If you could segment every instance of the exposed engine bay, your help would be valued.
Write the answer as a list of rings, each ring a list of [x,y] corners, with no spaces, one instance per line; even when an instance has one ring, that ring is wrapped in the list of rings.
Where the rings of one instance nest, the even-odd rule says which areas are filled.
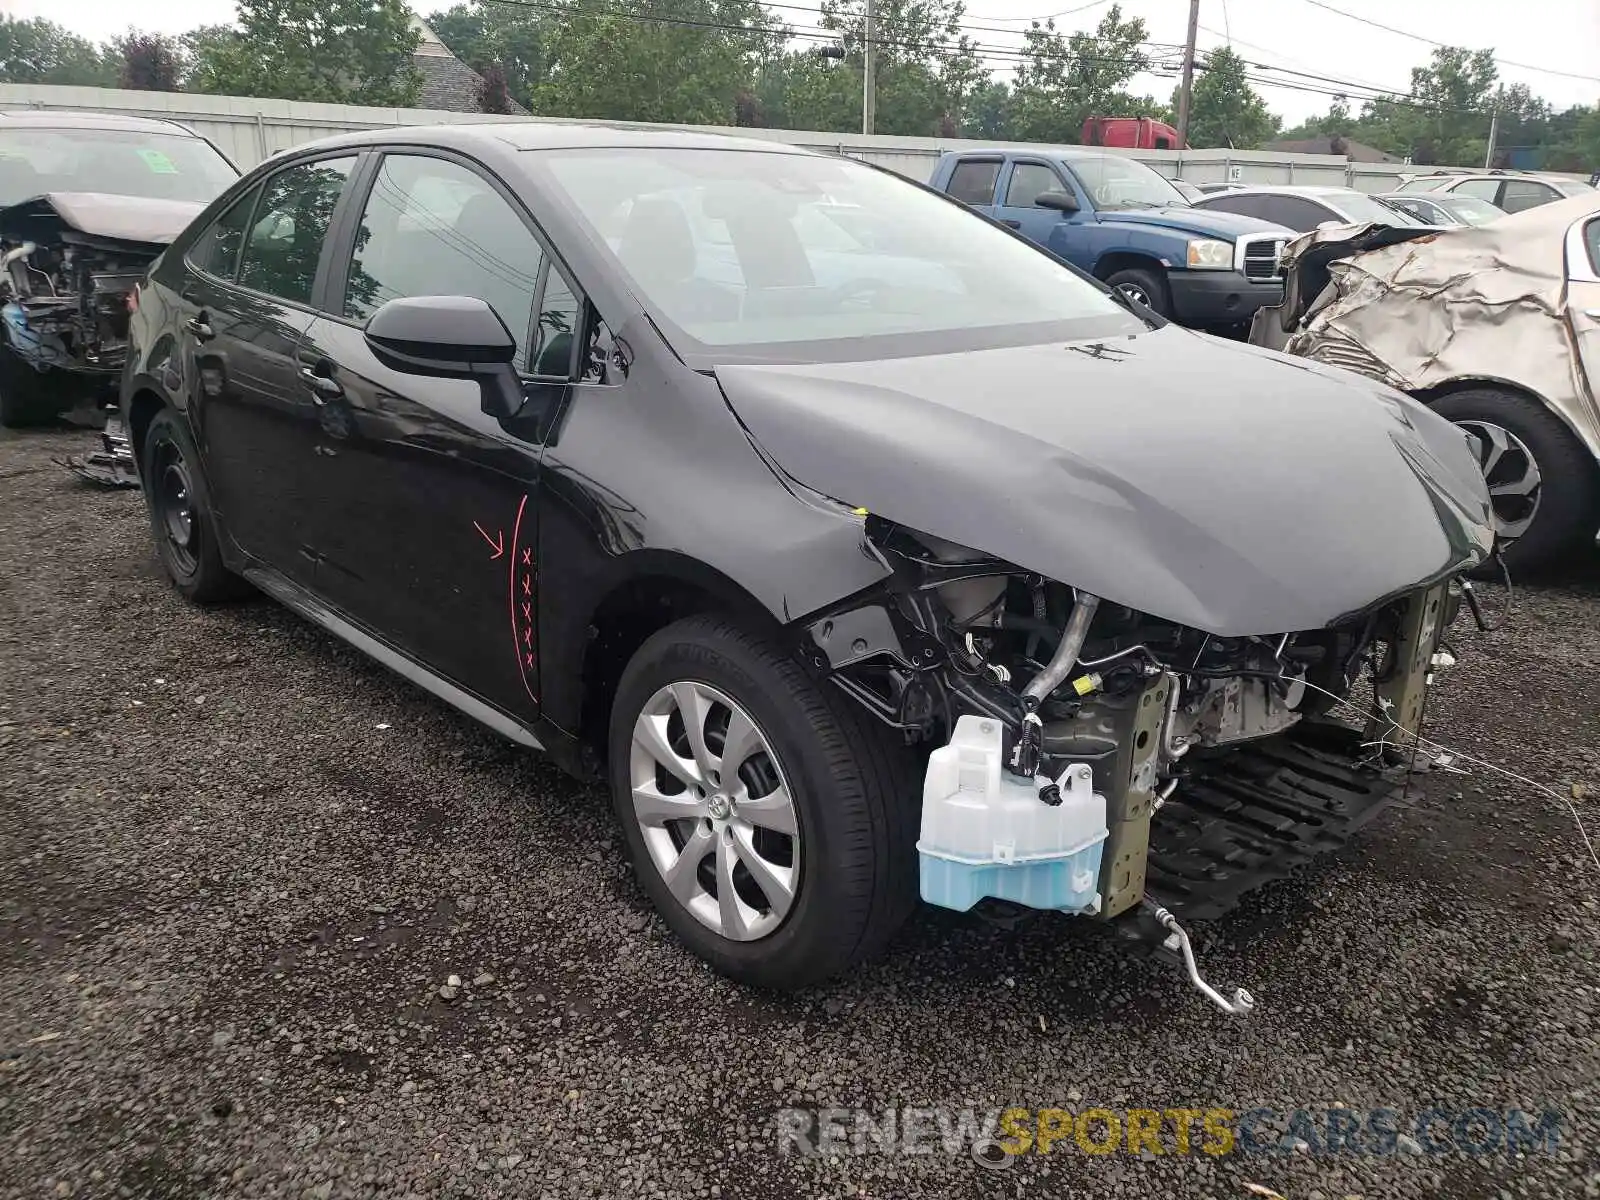
[[[130,294],[175,233],[170,207],[188,213],[193,205],[159,204],[154,218],[147,212],[153,202],[78,193],[45,195],[0,211],[0,314],[6,346],[37,371],[52,368],[111,380],[121,369],[127,349]]]
[[[1454,617],[1459,595],[1448,580],[1426,585],[1324,628],[1225,638],[1160,619],[869,515],[864,535],[895,573],[878,596],[810,623],[811,657],[841,689],[912,742],[934,746],[923,807],[923,895],[932,902],[964,910],[981,898],[1120,920],[1183,958],[1193,982],[1221,1007],[1242,1015],[1251,1005],[1247,992],[1225,999],[1200,981],[1177,916],[1216,917],[1246,889],[1280,876],[1378,814],[1403,784],[1442,632]],[[1345,699],[1367,691],[1365,729],[1331,718]],[[987,770],[983,735],[994,739]]]

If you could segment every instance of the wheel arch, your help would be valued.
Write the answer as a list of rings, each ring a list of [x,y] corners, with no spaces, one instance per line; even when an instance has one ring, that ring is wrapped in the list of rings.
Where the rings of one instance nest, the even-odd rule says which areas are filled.
[[[611,708],[624,669],[643,643],[663,628],[689,617],[711,614],[727,615],[755,628],[777,633],[784,623],[744,587],[709,565],[676,551],[638,550],[619,560],[627,566],[600,588],[587,609],[581,653],[566,667],[554,666],[558,679],[564,670],[574,670],[578,683],[575,694],[563,697],[546,691],[547,715],[559,725],[575,730],[593,769],[602,774]]]
[[[172,407],[153,386],[143,385],[135,389],[128,401],[127,414],[129,446],[134,456],[136,471],[142,473],[145,441],[151,425],[162,410]]]
[[[1127,269],[1142,269],[1151,271],[1164,281],[1167,275],[1167,268],[1158,256],[1147,252],[1126,250],[1112,250],[1103,254],[1096,260],[1092,273],[1095,277],[1103,282],[1116,272]]]

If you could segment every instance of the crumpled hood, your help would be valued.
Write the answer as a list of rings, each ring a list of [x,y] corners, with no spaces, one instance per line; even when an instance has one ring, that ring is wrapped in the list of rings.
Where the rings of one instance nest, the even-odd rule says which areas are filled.
[[[914,529],[968,546],[1126,606],[1219,635],[1273,634],[1321,627],[1483,558],[1492,542],[1487,492],[1465,434],[1413,401],[1346,373],[1169,326],[1132,337],[848,363],[720,366],[715,373],[734,412],[781,470],[811,489]]]
[[[1096,214],[1101,224],[1129,224],[1181,229],[1197,235],[1215,237],[1233,241],[1243,234],[1277,233],[1287,238],[1294,237],[1293,232],[1285,227],[1252,217],[1221,211],[1175,205],[1157,209],[1103,210]]]
[[[15,240],[44,238],[65,229],[105,239],[167,245],[207,206],[203,203],[86,192],[52,192],[9,206],[0,213],[0,234]]]

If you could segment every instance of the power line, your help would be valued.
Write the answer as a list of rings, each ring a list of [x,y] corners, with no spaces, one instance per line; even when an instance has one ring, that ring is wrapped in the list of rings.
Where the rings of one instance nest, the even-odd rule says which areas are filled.
[[[1234,45],[1242,46],[1300,66],[1310,65],[1304,61],[1270,48],[1238,38],[1229,38],[1230,48]],[[1389,93],[1403,92],[1403,89],[1392,88],[1385,85],[1377,85],[1365,81],[1349,80],[1355,86],[1371,90]],[[1200,28],[1213,36],[1222,37],[1227,35],[1201,24]],[[1273,69],[1287,69],[1274,67]]]
[[[1303,0],[1308,4],[1356,22],[1425,44],[1440,48],[1455,48],[1446,43],[1385,24],[1336,7],[1321,0]],[[1496,57],[1495,61],[1502,65],[1545,74],[1590,82],[1600,82],[1600,77],[1567,72]]]

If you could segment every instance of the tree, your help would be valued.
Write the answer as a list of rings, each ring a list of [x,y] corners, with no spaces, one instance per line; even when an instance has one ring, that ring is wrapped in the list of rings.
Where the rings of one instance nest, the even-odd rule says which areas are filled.
[[[0,16],[0,82],[112,87],[116,85],[117,70],[92,43],[45,19],[16,20]]]
[[[545,114],[642,121],[728,125],[734,121],[737,95],[750,84],[758,63],[778,53],[787,33],[756,0],[649,0],[626,11],[568,0],[550,6],[555,10],[541,26],[541,44],[547,57],[543,77],[533,91],[534,110]]]
[[[894,135],[950,136],[950,128],[960,129],[967,100],[988,77],[974,45],[959,29],[966,13],[962,0],[875,0],[875,132]],[[775,123],[790,127],[843,131],[860,129],[863,94],[865,20],[862,0],[823,0],[819,25],[837,34],[844,48],[843,60],[824,59],[814,47],[763,66],[760,90]]]
[[[1281,120],[1270,112],[1263,98],[1250,87],[1246,77],[1246,64],[1231,48],[1223,47],[1209,52],[1197,67],[1198,77],[1192,89],[1188,141],[1195,148],[1224,147],[1238,149],[1251,149],[1272,138],[1281,126]],[[1178,90],[1174,89],[1173,107],[1177,106]]]
[[[110,50],[121,62],[118,86],[130,90],[176,92],[179,88],[185,65],[182,47],[167,37],[130,30],[128,34],[111,42]]]
[[[233,38],[211,37],[198,48],[193,75],[203,90],[230,94],[349,104],[408,106],[417,102],[422,78],[411,62],[420,38],[404,0],[238,0],[238,32]]]
[[[512,110],[505,72],[498,62],[490,64],[483,69],[477,98],[480,112],[502,115],[510,114]]]
[[[1150,64],[1141,47],[1147,36],[1146,24],[1139,18],[1123,20],[1120,5],[1112,5],[1093,34],[1079,33],[1064,36],[1056,30],[1053,20],[1034,22],[1024,36],[1023,60],[1018,67],[1012,92],[1013,110],[1012,135],[1021,140],[1072,144],[1079,140],[1084,119],[1092,115],[1147,115],[1152,101],[1133,98],[1125,89],[1132,78]]]
[[[554,17],[545,9],[519,4],[493,4],[474,1],[426,16],[425,22],[459,59],[482,74],[491,64],[499,64],[504,74],[509,95],[526,108],[534,108],[534,94],[546,78],[549,64],[545,44]]]

